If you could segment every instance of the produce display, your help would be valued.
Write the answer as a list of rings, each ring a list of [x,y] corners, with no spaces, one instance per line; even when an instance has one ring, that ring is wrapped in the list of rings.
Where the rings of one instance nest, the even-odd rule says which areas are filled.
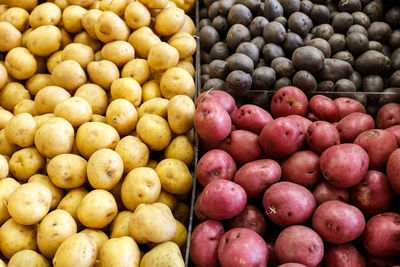
[[[0,7],[0,266],[56,266],[90,267],[95,266],[185,266],[183,258],[187,241],[193,180],[192,173],[194,157],[195,70],[193,56],[197,49],[196,26],[189,14],[196,4],[195,0],[100,0],[61,0],[49,1],[27,0],[5,0]]]

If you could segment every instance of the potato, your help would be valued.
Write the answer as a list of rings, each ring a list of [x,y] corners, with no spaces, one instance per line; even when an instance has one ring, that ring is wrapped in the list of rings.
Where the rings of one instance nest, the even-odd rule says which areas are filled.
[[[165,120],[167,117],[167,109],[169,104],[169,100],[162,98],[154,98],[145,102],[140,106],[138,110],[138,114],[139,118],[140,118],[147,114],[154,114],[164,118]]]
[[[151,80],[142,85],[142,102],[145,102],[151,99],[156,98],[160,98],[161,96],[160,88],[159,86],[159,82],[155,80]]]
[[[120,179],[120,180],[110,191],[114,197],[117,203],[118,208],[119,210],[123,210],[125,209],[123,204],[122,202],[121,195],[121,191],[122,183],[124,179]]]
[[[106,121],[106,117],[101,115],[95,114],[94,113],[91,117],[91,120],[89,121],[94,122],[98,122],[107,123]]]
[[[27,43],[29,35],[33,30],[33,28],[28,28],[27,30],[22,33],[22,39],[21,46],[23,47],[27,47]]]
[[[188,227],[189,222],[190,210],[188,206],[184,203],[183,202],[179,202],[176,207],[173,211],[173,214],[175,218],[176,219],[182,223],[186,227]]]
[[[14,115],[16,115],[24,113],[28,113],[33,116],[35,116],[39,115],[39,112],[36,110],[35,103],[33,100],[29,99],[25,99],[21,101],[14,107]]]
[[[88,7],[95,3],[97,1],[95,0],[65,0],[69,3],[67,4],[74,5],[78,5],[84,7]]]
[[[41,183],[46,186],[48,187],[51,192],[52,196],[52,200],[50,208],[51,210],[56,208],[59,203],[63,197],[64,195],[64,191],[60,188],[56,187],[52,182],[50,178],[46,175],[40,174],[34,174],[29,178],[28,183],[32,182],[36,182]]]
[[[4,109],[0,109],[0,129],[3,129],[9,120],[10,120],[14,117],[13,113],[12,113],[9,111]]]
[[[101,266],[139,266],[141,255],[140,257],[140,252],[139,248],[137,244],[132,237],[124,236],[125,237],[113,238],[107,241],[102,248],[99,254],[99,257]],[[114,256],[116,255],[121,255],[118,257]]]
[[[67,211],[60,209],[58,209],[53,211],[46,215],[40,223],[38,228],[37,237],[37,241],[38,247],[41,253],[45,256],[49,258],[53,258],[58,248],[66,239],[72,235],[77,233],[77,226],[75,221],[71,215]]]
[[[104,11],[98,18],[95,24],[95,32],[98,39],[104,43],[108,43],[114,41],[121,40],[125,41],[129,38],[130,31],[128,27],[124,21],[116,14],[110,11]]]
[[[17,151],[12,155],[10,159],[9,164],[10,171],[13,176],[21,181],[26,182],[29,178],[31,176],[44,169],[46,163],[46,159],[39,153],[35,147],[29,147]]]
[[[185,134],[194,127],[194,120],[195,106],[191,98],[185,95],[175,95],[169,102],[167,111],[168,115],[168,122],[171,129],[175,134]]]
[[[68,44],[72,43],[73,40],[72,39],[71,35],[67,30],[66,32],[65,28],[59,26],[59,28],[61,32],[61,42],[60,49],[64,49]]]
[[[177,67],[183,68],[184,69],[190,73],[193,78],[195,74],[195,69],[193,63],[186,59],[184,60],[180,60],[176,66]]]
[[[110,125],[98,122],[86,122],[79,127],[76,134],[76,142],[79,153],[84,157],[88,159],[93,153],[99,149],[103,148],[107,148],[114,149],[116,145],[120,139],[118,132]]]
[[[194,81],[190,73],[185,70],[181,68],[174,67],[167,70],[162,76],[160,83],[160,90],[163,97],[170,99],[176,95],[186,95],[193,99],[194,98],[195,88]]]
[[[4,178],[0,180],[0,225],[2,225],[5,221],[9,219],[10,217],[8,210],[7,204],[9,197],[18,186],[19,188],[19,182],[12,178]]]
[[[161,185],[160,180],[157,174],[153,169],[146,167],[138,167],[129,172],[125,178],[122,185],[121,190],[121,195],[124,206],[129,210],[134,211],[139,205],[143,203],[148,204],[154,203],[157,199],[160,193],[161,189]]]
[[[183,161],[186,165],[190,166],[192,163],[194,159],[194,153],[193,144],[186,135],[180,135],[176,137],[175,137],[167,147],[164,151],[164,154],[165,158],[172,158],[177,159]]]
[[[117,130],[120,135],[127,135],[132,132],[135,128],[138,120],[138,115],[136,109],[132,103],[125,99],[121,98],[112,101],[109,105],[106,112],[106,119],[108,124],[112,126]]]
[[[51,75],[51,79],[53,84],[64,88],[69,91],[75,91],[77,88],[86,83],[87,78],[85,72],[78,62],[74,60],[65,60],[56,65],[52,71]],[[61,56],[62,58],[62,53]]]
[[[163,36],[167,36],[172,35],[176,33],[181,29],[185,22],[185,14],[183,10],[179,8],[175,7],[170,7],[163,9],[156,17],[155,24],[155,28],[158,33]]]
[[[0,251],[5,257],[9,259],[16,253],[20,251],[25,249],[29,249],[36,250],[37,248],[36,239],[37,225],[23,225],[18,223],[13,219],[11,218],[4,223],[0,228]]]
[[[9,74],[14,78],[20,80],[28,79],[36,72],[37,68],[37,63],[35,58],[29,50],[23,47],[15,47],[8,52],[5,61],[5,66]]]
[[[1,130],[0,131],[0,154],[6,156],[11,156],[14,152],[18,150],[19,148],[16,144],[10,143],[5,136],[5,130],[3,129]]]
[[[97,52],[102,49],[102,43],[96,39],[92,38],[86,31],[79,32],[81,33],[76,34],[73,40],[73,43],[79,43],[87,46],[91,48],[95,54]],[[94,55],[93,58],[95,58]]]
[[[130,235],[139,243],[146,243],[150,242],[159,243],[171,240],[175,236],[177,228],[176,223],[171,211],[168,206],[162,203],[155,203],[151,204],[140,204],[135,210],[131,217],[129,223],[129,227]]]
[[[0,155],[0,180],[6,178],[9,174],[9,169],[8,160],[2,155]]]
[[[140,118],[137,124],[136,130],[138,135],[141,139],[149,148],[153,150],[160,151],[166,148],[170,142],[171,138],[171,133],[170,129],[166,120],[161,117],[157,115],[151,114],[146,114]]]
[[[133,212],[126,210],[122,210],[124,211],[119,212],[113,221],[110,228],[110,237],[112,238],[116,238],[124,236],[129,236],[129,222],[130,218],[133,213]]]
[[[101,51],[101,53],[102,59],[107,60],[112,62],[119,67],[121,67],[127,63],[129,61],[134,59],[135,55],[135,51],[131,44],[125,41],[114,41],[104,45]]]
[[[149,150],[145,144],[138,138],[133,136],[126,136],[120,140],[117,144],[115,148],[115,152],[119,154],[123,162],[124,173],[128,173],[132,170],[139,167],[144,167],[147,165],[149,158]]]
[[[128,4],[128,1],[124,0],[101,0],[99,8],[103,11],[111,11],[121,17],[124,15],[124,12]]]
[[[95,26],[96,22],[99,17],[103,12],[101,10],[95,9],[90,9],[83,15],[82,19],[82,23],[83,27],[87,32],[93,39],[97,39],[96,33],[95,30]]]
[[[47,267],[51,266],[47,259],[42,255],[33,250],[21,250],[13,255],[10,259],[8,266],[12,267],[23,266]]]
[[[94,59],[94,54],[92,48],[86,45],[79,43],[71,43],[66,46],[63,50],[61,57],[62,61],[69,60],[74,60],[80,64],[83,69],[85,69],[89,63],[93,61]]]
[[[83,98],[75,96],[61,102],[57,104],[54,110],[54,114],[58,117],[61,117],[67,120],[73,127],[77,127],[86,122],[91,120],[92,113],[92,109],[89,103]]]
[[[162,189],[159,195],[159,196],[155,202],[158,202],[163,203],[168,206],[171,210],[171,211],[174,210],[178,203],[178,200],[174,195],[167,192],[163,190]]]
[[[13,49],[14,48],[19,47],[22,43],[22,35],[20,31],[14,27],[11,23],[3,21],[1,21],[0,24],[0,34],[2,37],[0,41],[0,51],[3,52],[7,52]]]
[[[105,242],[109,240],[108,236],[102,231],[100,230],[86,228],[80,232],[86,234],[94,240],[97,246],[98,251],[100,251],[103,246]],[[98,254],[97,257],[98,259]]]
[[[2,21],[5,21],[10,23],[21,32],[25,31],[29,26],[28,23],[29,18],[29,14],[25,9],[18,7],[11,7],[1,13],[0,17]]]
[[[124,15],[127,25],[131,28],[135,30],[136,30],[142,27],[148,26],[150,25],[151,17],[149,10],[141,3],[138,0],[137,2],[133,2],[128,5],[125,10]]]
[[[160,42],[151,47],[151,48],[148,55],[148,63],[150,67],[156,70],[165,70],[173,67],[176,66],[179,61],[179,53],[177,49],[167,43],[163,42]]]
[[[93,188],[97,189],[101,189],[110,190],[118,183],[122,176],[124,167],[123,162],[121,158],[118,153],[113,150],[109,149],[101,149],[94,152],[91,156],[88,161],[87,170],[88,181]]]
[[[0,105],[5,109],[12,112],[15,106],[21,101],[25,99],[30,99],[29,91],[21,84],[16,82],[10,82],[1,90],[0,91]]]
[[[114,81],[111,85],[110,91],[112,99],[113,100],[120,98],[126,99],[127,100],[133,104],[136,109],[139,105],[140,105],[142,96],[142,89],[139,83],[134,79],[129,77],[124,77],[126,78],[121,78]]]
[[[74,141],[74,130],[70,123],[62,118],[56,117],[50,119],[41,125],[36,132],[34,141],[36,147],[41,154],[48,158],[52,158],[59,154],[68,153],[72,150],[72,146]]]
[[[28,147],[33,145],[35,133],[37,128],[37,124],[31,114],[27,113],[23,113],[14,116],[6,123],[4,128],[5,130],[5,135],[8,140],[12,143],[14,143],[22,147]]]
[[[150,50],[153,46],[161,42],[160,38],[156,35],[154,33],[149,27],[141,27],[133,32],[130,36],[128,40],[129,43],[134,47],[136,54],[140,56],[142,58],[147,58]]]
[[[93,266],[95,263],[98,251],[97,246],[95,242],[91,237],[86,234],[82,233],[77,233],[69,237],[59,246],[53,259],[53,267],[67,267],[71,266],[80,267]]]
[[[60,63],[61,63],[61,59],[62,51],[58,51],[54,53],[49,57],[48,56],[47,61],[46,65],[49,72],[50,73],[52,73],[55,67]]]
[[[96,189],[91,191],[86,195],[85,195],[80,204],[77,211],[77,215],[79,220],[84,226],[97,229],[102,228],[110,224],[117,214],[118,210],[116,202],[112,194],[107,191],[100,189]]]
[[[121,77],[130,77],[134,79],[141,85],[147,81],[149,79],[150,75],[150,69],[149,65],[147,61],[143,59],[134,59],[126,63],[121,72]]]
[[[169,158],[161,161],[156,167],[156,171],[160,178],[162,189],[170,193],[175,194],[184,194],[190,191],[193,183],[193,180],[189,170],[185,163],[181,161],[176,159]]]
[[[39,114],[52,113],[57,105],[58,104],[70,98],[71,96],[66,90],[58,86],[47,86],[43,88],[36,94],[34,102],[35,102],[35,107]]]
[[[74,96],[82,97],[83,98],[91,105],[93,114],[97,114],[101,115],[105,113],[108,103],[108,97],[105,91],[99,86],[95,84],[89,83],[88,83],[79,87],[76,91]]]
[[[177,244],[181,250],[185,245],[186,245],[188,232],[184,225],[179,221],[177,220],[175,220],[177,225],[177,231],[175,235],[171,241]]]
[[[193,36],[196,34],[196,28],[195,24],[191,18],[187,15],[185,15],[185,20],[184,24],[180,30],[178,31],[181,32],[186,32]],[[195,3],[195,1],[192,2]],[[178,1],[180,0],[175,0]],[[190,1],[192,0],[188,0]]]
[[[72,33],[76,33],[82,30],[83,26],[82,25],[82,19],[83,15],[88,11],[86,9],[80,6],[75,5],[71,5],[66,7],[63,11],[62,18],[62,22],[64,27],[67,32]]]
[[[184,32],[180,32],[175,34],[168,40],[168,43],[178,51],[180,59],[184,59],[191,56],[195,53],[197,45],[196,41],[193,36],[188,33]]]
[[[97,84],[106,90],[109,89],[113,81],[117,80],[120,76],[120,75],[119,71],[117,67],[113,62],[106,60],[102,60],[100,61],[92,61],[92,62],[88,64],[87,69],[91,81]]]
[[[74,154],[60,154],[51,159],[48,164],[47,169],[48,176],[55,185],[60,188],[76,188],[82,186],[86,182],[86,178],[87,164],[86,160],[79,156]]]
[[[0,64],[0,89],[4,87],[6,84],[8,80],[8,74],[6,69],[4,65],[2,64]]]
[[[15,189],[8,199],[8,210],[11,217],[18,223],[25,225],[32,225],[38,223],[49,211],[52,199],[51,192],[46,186],[40,183],[32,182],[34,183],[28,183],[21,185]]]
[[[23,8],[27,10],[31,10],[35,7],[37,6],[38,1],[36,0],[27,0],[23,1],[17,0],[8,0],[7,2],[9,6],[18,7],[19,7]]]
[[[141,261],[141,267],[148,267],[160,265],[162,266],[167,265],[178,267],[182,267],[185,266],[181,253],[178,246],[173,242],[169,241],[158,245],[152,249],[144,255]]]
[[[81,187],[79,188],[75,188],[68,192],[60,202],[57,207],[57,209],[60,209],[65,210],[74,218],[75,222],[79,222],[78,218],[77,217],[77,211],[80,203],[83,198],[88,192],[85,188]]]
[[[139,1],[147,7],[147,8],[152,9],[162,9],[166,7],[168,3],[168,0],[141,0]]]
[[[62,13],[60,8],[55,4],[50,2],[46,2],[48,3],[43,3],[35,7],[32,11],[29,17],[29,24],[32,28],[36,28],[40,26],[49,25],[56,25],[60,23],[62,17]]]

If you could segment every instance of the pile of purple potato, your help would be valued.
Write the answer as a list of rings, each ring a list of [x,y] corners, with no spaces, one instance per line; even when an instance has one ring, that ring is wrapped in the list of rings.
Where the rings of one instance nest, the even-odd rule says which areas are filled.
[[[194,208],[196,219],[190,242],[190,258],[196,266],[218,266],[227,267],[248,266],[313,267],[335,267],[395,266],[400,263],[400,103],[389,103],[380,107],[375,119],[366,113],[365,107],[354,99],[343,97],[331,99],[322,95],[316,95],[309,99],[299,87],[287,86],[278,90],[272,97],[269,112],[255,105],[247,104],[237,108],[234,98],[226,92],[214,90],[204,92],[197,98],[194,122],[200,139],[201,157],[197,166],[198,190]]]

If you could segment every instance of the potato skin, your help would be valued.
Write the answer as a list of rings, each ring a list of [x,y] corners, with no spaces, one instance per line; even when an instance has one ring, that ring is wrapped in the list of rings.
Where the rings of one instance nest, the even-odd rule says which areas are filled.
[[[101,266],[139,266],[140,258],[140,252],[139,248],[136,243],[132,237],[124,236],[125,237],[113,238],[105,242],[99,253],[99,258]],[[120,256],[116,257],[117,253]]]

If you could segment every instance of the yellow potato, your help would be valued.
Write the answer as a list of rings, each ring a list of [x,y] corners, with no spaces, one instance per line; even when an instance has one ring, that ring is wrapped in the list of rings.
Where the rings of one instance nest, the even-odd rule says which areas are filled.
[[[77,233],[69,237],[61,244],[57,250],[55,255],[52,261],[54,267],[71,267],[69,266],[79,267],[94,266],[98,252],[97,246],[95,242],[91,237],[84,233]]]
[[[161,97],[161,94],[159,86],[159,82],[155,80],[151,80],[142,85],[142,102],[145,102],[151,99]]]
[[[121,17],[124,15],[124,12],[128,4],[128,1],[124,0],[101,0],[99,8],[103,11],[111,11]]]
[[[75,221],[71,215],[67,211],[60,209],[58,209],[53,211],[46,215],[40,223],[38,228],[37,237],[37,241],[38,247],[41,253],[45,256],[49,258],[53,258],[59,246],[69,237],[77,233],[77,226]]]
[[[4,109],[0,109],[0,129],[3,129],[8,121],[12,119],[10,118],[13,118],[14,114],[9,111]]]
[[[168,206],[162,203],[154,203],[152,204],[140,204],[135,210],[130,219],[129,224],[129,228],[130,234],[137,242],[142,244],[150,242],[159,243],[171,240],[175,235],[177,230],[177,226],[174,218],[171,211]]]
[[[86,194],[82,200],[78,208],[77,215],[79,220],[84,226],[97,229],[102,228],[110,224],[115,217],[118,211],[117,205],[115,200],[111,193],[107,191],[100,189],[95,189]]]
[[[187,240],[188,233],[186,228],[185,227],[180,221],[176,220],[175,219],[177,226],[177,231],[175,235],[171,241],[175,243],[179,246],[180,249],[183,249],[186,244]]]
[[[87,69],[89,76],[91,81],[97,84],[106,90],[110,89],[110,87],[113,81],[117,80],[120,76],[119,70],[117,66],[112,62],[107,60],[102,60],[100,61],[93,61],[88,64]]]
[[[79,43],[71,43],[66,46],[63,50],[61,57],[62,61],[69,60],[74,60],[80,64],[83,69],[85,69],[89,63],[93,61],[94,59],[94,54],[92,48],[86,45]]]
[[[140,106],[138,110],[138,114],[139,118],[140,118],[147,114],[154,114],[164,118],[165,120],[167,117],[167,110],[169,102],[169,100],[162,98],[154,98],[145,102]]]
[[[140,260],[140,251],[138,246],[136,242],[130,236],[124,236],[126,237],[113,238],[107,241],[104,245],[100,251],[99,256],[101,266],[139,266]],[[114,255],[120,255],[117,257]]]
[[[149,11],[142,3],[138,2],[132,2],[126,7],[124,15],[127,25],[131,28],[135,30],[145,26],[150,26],[151,16]]]
[[[56,26],[50,25],[40,26],[29,33],[27,41],[27,48],[34,54],[40,56],[49,56],[60,48],[62,35],[60,30]]]
[[[90,121],[93,122],[98,122],[107,123],[106,118],[105,116],[100,115],[96,114],[92,114],[91,119]]]
[[[148,56],[148,63],[150,67],[156,70],[165,70],[173,67],[176,66],[179,61],[179,54],[177,50],[173,47],[167,43],[163,42],[162,42],[153,46],[150,50]]]
[[[63,10],[69,5],[67,1],[68,0],[54,0],[54,3],[59,7],[60,7],[61,10]]]
[[[189,166],[191,165],[194,159],[194,153],[193,144],[186,135],[180,135],[176,137],[175,137],[167,147],[164,152],[165,159],[166,158],[174,158],[180,160],[184,162]]]
[[[2,178],[4,179],[0,179],[0,225],[1,225],[7,220],[11,217],[10,216],[8,212],[7,204],[9,196],[11,195],[16,188],[20,186],[19,182],[12,178]]]
[[[36,148],[32,147],[28,147],[17,151],[11,156],[9,163],[10,172],[11,172],[13,176],[21,181],[26,182],[29,178],[31,176],[37,173],[42,170],[45,166],[46,162],[45,158],[38,152]]]
[[[57,104],[54,110],[54,114],[58,117],[61,117],[67,120],[73,127],[77,127],[86,122],[91,120],[92,113],[92,109],[89,103],[85,99],[78,96],[74,96],[61,102]]]
[[[185,14],[183,10],[179,8],[175,7],[169,7],[164,9],[156,16],[155,27],[156,31],[161,35],[163,36],[167,36],[172,35],[176,33],[181,29],[185,22]]]
[[[130,36],[128,40],[129,43],[134,47],[135,51],[135,53],[141,57],[142,58],[147,58],[150,50],[154,45],[161,42],[160,38],[156,35],[154,33],[149,27],[141,27],[133,32]]]
[[[87,228],[83,230],[79,233],[83,233],[85,234],[92,238],[95,242],[99,252],[103,246],[105,243],[105,242],[109,240],[108,236],[103,232],[104,231],[93,229]]]
[[[21,101],[25,99],[30,99],[30,95],[28,90],[20,83],[15,82],[11,82],[6,84],[4,88],[0,91],[0,105],[5,109],[12,112],[15,106]]]
[[[33,28],[29,28],[23,32],[22,35],[22,39],[21,46],[23,47],[27,47],[27,43],[29,35],[33,30]]]
[[[35,99],[34,101],[36,110],[40,113],[38,114],[52,113],[57,105],[58,104],[70,98],[71,96],[66,90],[61,87],[57,86],[46,86],[36,93]]]
[[[142,259],[140,266],[142,267],[161,266],[165,266],[184,267],[185,265],[180,251],[178,246],[173,242],[169,241],[158,245],[145,254]]]
[[[48,175],[51,180],[57,187],[69,189],[70,188],[76,188],[82,186],[86,182],[87,178],[86,171],[87,173],[87,164],[86,160],[79,156],[74,154],[60,154],[50,160],[47,167],[47,171]]]
[[[28,79],[36,72],[37,68],[37,63],[35,58],[29,50],[23,47],[15,47],[8,52],[5,61],[5,66],[9,74],[14,78],[20,80]]]
[[[147,61],[143,59],[134,59],[126,63],[121,72],[121,77],[130,77],[134,79],[141,85],[147,81],[149,79],[150,75],[150,69],[149,65]]]
[[[192,19],[187,15],[185,15],[185,21],[183,26],[182,27],[179,31],[180,32],[186,32],[193,36],[194,35],[196,34],[196,26]],[[192,2],[195,3],[195,1]],[[180,0],[175,0],[178,1]]]
[[[133,104],[135,108],[136,108],[140,105],[142,96],[142,89],[140,85],[135,79],[129,77],[126,77],[115,80],[111,85],[110,91],[112,100],[119,99],[117,98],[122,98],[127,100]]]
[[[191,130],[194,126],[194,119],[195,107],[194,103],[191,98],[185,95],[177,95],[172,97],[169,102],[167,111],[168,115],[168,122],[171,129],[175,134],[184,134]]]
[[[118,183],[122,176],[124,168],[122,159],[118,153],[113,150],[109,149],[101,149],[94,152],[91,156],[88,161],[87,170],[87,174],[88,180],[90,184],[93,188],[98,189],[110,190]]]
[[[166,120],[161,117],[157,115],[151,114],[146,114],[140,118],[137,124],[136,130],[138,135],[141,139],[149,148],[153,150],[160,151],[166,148],[170,142],[172,135],[170,129]]]
[[[92,48],[93,52],[98,52],[102,47],[102,43],[96,39],[94,39],[85,31],[79,32],[81,33],[76,34],[73,40],[73,43],[79,43],[87,46],[91,48]],[[94,60],[94,55],[93,58]]]
[[[178,203],[178,200],[174,195],[163,190],[161,190],[161,191],[158,198],[155,202],[158,202],[163,203],[168,206],[171,210],[172,211],[174,210]]]
[[[3,155],[0,155],[0,181],[8,176],[9,172],[9,168],[8,161]]]
[[[96,33],[95,30],[95,25],[98,18],[102,13],[102,11],[98,9],[90,9],[83,15],[82,20],[83,27],[92,38],[97,39]]]
[[[95,61],[101,61],[102,59],[101,55],[101,51],[97,51],[95,54]]]
[[[16,115],[24,113],[28,113],[33,116],[39,115],[39,112],[36,110],[34,101],[30,99],[25,99],[20,102],[14,107],[14,114]]]
[[[116,129],[120,135],[127,135],[132,132],[135,128],[138,120],[138,115],[136,109],[132,103],[125,99],[121,98],[112,101],[109,105],[106,112],[106,117],[107,123]]]
[[[7,10],[0,14],[0,17],[1,21],[5,21],[10,23],[12,24],[21,32],[25,31],[29,26],[28,22],[29,18],[29,14],[25,9],[18,7],[12,7],[7,9]]]
[[[50,209],[55,209],[63,197],[64,195],[64,191],[53,184],[51,180],[47,175],[39,174],[34,174],[29,178],[28,183],[33,182],[38,182],[48,187],[51,192],[52,196],[52,200],[51,204]]]
[[[82,19],[83,15],[88,11],[86,9],[80,6],[75,5],[71,5],[66,7],[63,11],[62,18],[62,22],[64,27],[67,32],[72,33],[76,33],[81,31],[83,27],[82,24]]]
[[[162,189],[170,193],[175,194],[184,194],[190,191],[192,187],[193,183],[193,179],[189,170],[186,164],[182,161],[175,159],[170,158],[162,160],[157,166],[156,171],[161,181]]]
[[[50,72],[48,73],[52,73],[52,72],[56,66],[60,63],[61,63],[61,59],[62,51],[58,51],[54,53],[49,57],[47,59],[47,64],[46,62],[47,70]]]
[[[55,117],[50,119],[44,123],[37,129],[34,140],[35,145],[39,152],[43,155],[48,158],[52,158],[60,154],[69,153],[72,149],[74,141],[74,130],[72,126],[69,122],[62,118]]]
[[[35,133],[37,128],[37,124],[31,114],[27,113],[23,113],[14,116],[7,122],[4,128],[5,130],[5,135],[8,140],[12,143],[14,143],[22,147],[28,147],[33,145]]]
[[[161,93],[164,98],[170,99],[176,95],[186,95],[193,99],[195,91],[195,86],[194,81],[190,73],[183,69],[175,67],[176,68],[171,68],[166,71],[163,75],[160,82],[160,87]]]
[[[77,217],[77,210],[81,201],[83,198],[88,192],[85,188],[81,187],[79,188],[75,188],[68,192],[60,202],[57,207],[57,209],[60,209],[65,210],[74,218],[75,222],[79,222],[78,218]]]
[[[4,65],[2,64],[0,64],[0,89],[4,87],[6,85],[8,78],[8,74],[6,69]]]
[[[29,249],[36,250],[37,248],[36,239],[37,225],[24,225],[17,223],[14,219],[10,218],[0,227],[0,251],[5,257],[9,259],[16,253],[22,250]]]
[[[147,7],[147,8],[152,9],[163,9],[167,5],[169,0],[141,0],[139,1]]]
[[[120,210],[124,210],[125,208],[122,202],[121,195],[121,191],[122,183],[124,179],[125,178],[120,179],[120,180],[115,187],[110,190],[110,192],[114,197],[117,203],[118,209]]]
[[[111,61],[112,62],[119,67],[123,67],[126,63],[135,58],[135,51],[133,47],[129,42],[125,41],[114,41],[104,45],[101,51],[101,53],[102,59]]]
[[[56,116],[52,113],[46,113],[46,114],[34,116],[35,121],[36,121],[38,126],[36,127],[38,128],[50,119],[55,117]]]
[[[129,236],[129,222],[130,218],[133,213],[133,212],[126,210],[122,210],[124,211],[119,212],[112,222],[110,229],[110,238],[116,238],[124,236]]]
[[[61,32],[61,42],[60,49],[64,49],[68,44],[72,43],[72,41],[73,41],[70,33],[64,28],[60,26],[59,27],[59,28]]]
[[[43,3],[35,7],[32,11],[29,17],[29,24],[32,28],[36,28],[40,26],[47,25],[56,25],[60,23],[62,17],[62,13],[60,8],[55,4],[50,2],[46,2],[48,3]]]
[[[97,114],[101,115],[105,113],[108,103],[108,97],[104,89],[97,85],[97,84],[88,83],[81,86],[76,90],[75,95],[83,98],[91,105],[93,114]]]
[[[87,7],[91,5],[96,1],[94,0],[67,0],[67,2],[71,5],[78,5],[83,7]]]
[[[51,79],[53,84],[64,88],[69,91],[75,91],[77,88],[86,83],[87,78],[85,72],[78,62],[74,60],[65,60],[56,65],[52,71],[51,75]]]
[[[188,60],[184,59],[186,60],[183,60],[179,61],[176,67],[179,67],[184,69],[190,73],[193,78],[195,74],[195,69],[193,64]]]
[[[105,43],[106,43],[118,40],[122,40],[124,41],[128,39],[130,32],[129,28],[123,20],[116,14],[110,11],[104,11],[98,18],[95,24],[95,32],[98,39]]]
[[[149,150],[145,144],[138,138],[133,136],[126,136],[119,141],[115,148],[115,150],[120,156],[123,162],[124,172],[125,174],[136,168],[140,167],[144,167],[147,165],[149,157]]]
[[[20,7],[30,11],[31,10],[35,7],[37,6],[38,2],[37,0],[27,0],[23,1],[19,0],[8,0],[7,2],[9,6],[16,7]]]
[[[37,223],[41,221],[42,219],[49,211],[52,199],[51,192],[46,186],[40,183],[32,182],[34,183],[28,183],[21,185],[15,189],[8,199],[8,210],[11,217],[18,223],[25,225],[32,225]]]
[[[19,47],[22,43],[22,36],[21,32],[17,29],[10,23],[1,21],[0,24],[0,36],[2,36],[2,38],[0,38],[0,51],[3,52],[7,52],[13,49],[14,48]]]
[[[14,254],[10,259],[10,260],[8,264],[9,267],[28,266],[43,267],[51,267],[51,266],[47,259],[42,255],[33,250],[25,249],[27,250],[22,250]]]
[[[79,127],[76,134],[76,142],[78,150],[81,155],[87,159],[97,150],[103,148],[107,148],[114,149],[116,145],[120,140],[118,132],[110,125],[99,122],[86,122]]]
[[[5,130],[3,129],[1,130],[0,131],[0,154],[6,156],[11,156],[14,152],[18,150],[19,148],[16,144],[10,143],[5,136]]]
[[[188,33],[184,32],[180,32],[175,34],[168,40],[168,43],[178,51],[180,59],[184,59],[191,56],[195,53],[197,45],[196,41],[193,36]]]

